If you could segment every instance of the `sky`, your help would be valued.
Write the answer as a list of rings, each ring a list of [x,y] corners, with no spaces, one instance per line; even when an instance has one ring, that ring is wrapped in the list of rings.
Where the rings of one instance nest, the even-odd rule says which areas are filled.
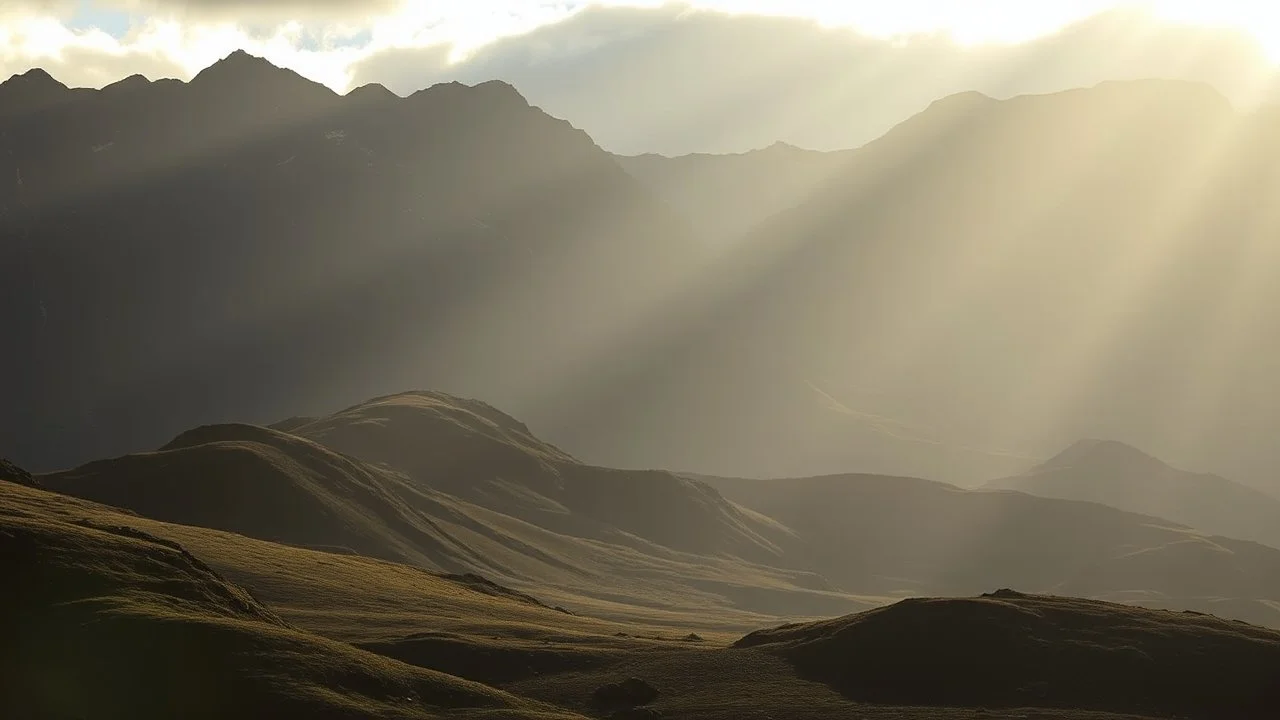
[[[374,81],[404,95],[439,81],[509,80],[532,102],[586,130],[604,147],[619,152],[731,152],[783,142],[824,149],[860,145],[942,96],[971,89],[999,96],[1090,86],[1107,80],[1165,77],[1211,83],[1235,103],[1245,105],[1280,97],[1275,75],[1280,58],[1280,4],[1251,0],[1163,0],[1141,3],[1088,0],[900,0],[889,2],[802,0],[694,0],[684,3],[545,0],[0,0],[0,78],[39,65],[68,85],[98,87],[134,74],[185,79],[236,49],[247,50],[341,92]]]

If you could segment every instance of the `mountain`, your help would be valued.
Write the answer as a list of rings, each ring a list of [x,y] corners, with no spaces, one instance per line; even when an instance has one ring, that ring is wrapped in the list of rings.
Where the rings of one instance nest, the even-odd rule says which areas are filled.
[[[1152,80],[1108,83],[1091,88],[998,101],[973,92],[947,97],[847,157],[838,170],[793,207],[768,217],[722,255],[705,282],[684,295],[664,332],[636,339],[624,364],[562,409],[558,424],[545,430],[561,445],[626,466],[652,462],[700,473],[757,477],[862,472],[922,476],[969,486],[1019,472],[1081,437],[1108,437],[1144,447],[1178,465],[1204,467],[1264,488],[1279,457],[1266,438],[1280,423],[1268,368],[1280,352],[1280,329],[1269,312],[1277,285],[1270,256],[1277,221],[1266,200],[1280,192],[1280,134],[1269,111],[1240,113],[1207,85]],[[738,207],[749,207],[756,196],[744,190]]]
[[[1280,633],[1203,615],[1149,610],[1068,598],[1028,595],[1006,589],[977,598],[920,598],[845,618],[755,632],[738,641],[737,647],[763,647],[791,659],[803,675],[829,684],[851,699],[872,703],[995,708],[1061,708],[1129,713],[1146,717],[1234,718],[1270,718],[1280,706],[1273,668],[1280,659]]]
[[[833,157],[780,146],[733,158],[618,159],[500,82],[437,85],[402,99],[370,85],[343,96],[239,52],[185,82],[134,79],[99,90],[61,89],[34,76],[51,102],[30,103],[16,78],[3,91],[0,206],[0,315],[16,348],[1,361],[0,453],[41,471],[155,447],[188,427],[319,413],[407,387],[432,387],[501,404],[587,464],[756,477],[803,476],[849,471],[930,477],[967,486],[1018,473],[1080,437],[1109,437],[1142,446],[1180,466],[1206,468],[1265,488],[1278,456],[1261,440],[1280,420],[1263,391],[1280,334],[1269,316],[1274,218],[1264,210],[1280,184],[1280,139],[1271,113],[1241,114],[1205,85],[1159,81],[1112,83],[1057,94],[996,100],[972,92],[944,98],[871,144]]]
[[[1,453],[41,471],[156,446],[185,428],[237,419],[268,421],[299,409],[332,407],[408,386],[450,387],[526,407],[648,317],[670,288],[698,263],[699,251],[687,222],[626,173],[582,131],[533,107],[504,82],[436,85],[404,98],[367,86],[344,96],[239,51],[183,82],[132,78],[99,90],[68,89],[35,71],[0,84],[0,307],[8,341],[25,352],[7,354],[0,369],[0,392],[7,400],[0,422]]]
[[[52,718],[156,718],[178,716],[201,718],[306,716],[332,718],[380,717],[426,718],[450,711],[505,711],[515,717],[546,717],[552,709],[455,677],[398,662],[296,629],[180,545],[129,525],[96,522],[81,515],[87,508],[32,488],[0,481],[0,565],[9,587],[22,591],[0,593],[0,608],[9,622],[0,664],[5,679],[0,708],[6,717]]]
[[[991,481],[985,487],[995,489],[1011,489],[1042,496],[1091,501],[1131,511],[1165,518],[1212,533],[1228,535],[1280,547],[1280,499],[1214,474],[1190,472],[1176,469],[1134,447],[1113,441],[1085,440],[1074,444],[1050,460],[1022,474]]]

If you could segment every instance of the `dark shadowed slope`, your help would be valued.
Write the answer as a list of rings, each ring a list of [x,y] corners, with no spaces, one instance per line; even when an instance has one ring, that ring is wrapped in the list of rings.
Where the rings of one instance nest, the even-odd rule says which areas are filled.
[[[38,486],[31,474],[21,468],[0,457],[0,480],[4,480],[13,483],[34,487]]]
[[[1092,503],[1042,498],[1015,492],[970,491],[926,480],[866,475],[843,475],[809,478],[758,480],[708,479],[728,498],[794,529],[801,543],[784,561],[816,571],[841,590],[876,595],[970,595],[993,586],[1013,586],[1035,591],[1215,612],[1280,628],[1280,551],[1251,542],[1207,535],[1163,519],[1135,514]]]
[[[1165,518],[1209,532],[1256,541],[1280,548],[1280,499],[1214,474],[1189,472],[1177,469],[1133,447],[1113,441],[1087,440],[1077,443],[1048,461],[1024,473],[992,481],[984,487],[994,489],[1012,489],[1046,497],[1092,501],[1131,511]]]
[[[0,715],[35,719],[199,717],[427,718],[443,712],[490,709],[528,716],[547,710],[475,683],[400,663],[295,629],[176,543],[124,524],[95,522],[104,515],[59,496],[0,481],[0,558],[6,583],[0,598],[6,640],[0,653]]]
[[[1200,614],[1148,610],[1107,603],[1000,591],[972,599],[913,599],[846,618],[758,631],[739,640],[737,647],[763,647],[788,657],[805,676],[824,681],[851,698],[871,703],[1006,708],[1052,707],[1132,713],[1156,717],[1269,719],[1280,712],[1280,633]]]
[[[528,403],[646,315],[697,258],[687,223],[623,170],[584,133],[536,108],[503,82],[437,85],[404,98],[366,88],[342,96],[260,59],[236,52],[186,82],[134,79],[98,90],[68,89],[41,79],[51,103],[31,100],[21,77],[0,85],[0,314],[7,341],[26,350],[0,360],[0,452],[42,471],[154,446],[185,428],[234,419],[267,420],[300,410],[317,410],[404,387],[434,386],[476,390],[507,403]]]

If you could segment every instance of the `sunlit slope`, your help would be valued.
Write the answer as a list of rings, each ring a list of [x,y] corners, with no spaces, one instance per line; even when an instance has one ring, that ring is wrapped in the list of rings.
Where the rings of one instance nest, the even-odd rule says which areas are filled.
[[[92,500],[127,508],[145,516],[183,524],[217,528],[269,540],[402,561],[452,571],[473,569],[462,562],[468,551],[422,519],[404,498],[412,494],[397,476],[360,463],[307,440],[265,428],[245,425],[205,426],[183,434],[157,451],[91,463],[75,470],[40,477],[44,487]]]
[[[1024,473],[991,481],[984,486],[994,489],[1013,489],[1041,496],[1092,501],[1135,512],[1162,517],[1212,533],[1252,540],[1280,548],[1280,499],[1214,474],[1189,472],[1175,468],[1133,447],[1111,441],[1087,440],[1077,443],[1045,462]]]
[[[1275,683],[1280,654],[1280,632],[1197,614],[1155,611],[1071,598],[1027,595],[1005,590],[975,598],[909,600],[850,617],[755,632],[738,641],[737,647],[757,647],[781,654],[795,664],[803,676],[822,681],[852,699],[870,703],[996,708],[1049,707],[1109,711],[1159,717],[1268,719],[1280,711],[1280,687]]]
[[[392,468],[407,475],[413,482],[564,534],[630,544],[637,538],[675,550],[710,555],[724,554],[760,561],[775,559],[788,534],[781,528],[736,507],[707,484],[662,471],[624,471],[586,465],[532,435],[523,423],[481,402],[430,392],[413,392],[378,398],[296,428],[293,432],[370,463]]]
[[[5,717],[51,718],[282,717],[354,718],[365,717],[423,718],[480,711],[505,711],[510,717],[550,717],[549,709],[456,677],[406,665],[295,629],[245,591],[177,544],[125,523],[98,507],[8,482],[0,482],[0,545],[8,591],[0,595],[8,628],[3,650],[4,688],[0,701]]]

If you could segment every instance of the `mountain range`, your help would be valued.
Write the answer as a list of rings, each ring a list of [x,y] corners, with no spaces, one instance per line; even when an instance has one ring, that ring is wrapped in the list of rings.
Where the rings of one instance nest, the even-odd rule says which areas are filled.
[[[69,89],[37,70],[0,85],[5,186],[0,191],[0,289],[8,340],[24,351],[4,357],[3,454],[43,471],[153,447],[195,425],[313,413],[411,387],[431,387],[500,404],[588,462],[613,467],[664,467],[715,475],[769,477],[860,471],[926,477],[973,486],[1022,472],[1081,437],[1108,437],[1145,448],[1175,463],[1275,491],[1267,429],[1277,425],[1264,381],[1277,347],[1269,313],[1269,200],[1276,187],[1274,110],[1239,113],[1208,86],[1152,79],[999,101],[972,92],[946,97],[861,149],[822,154],[781,145],[737,156],[613,157],[566,122],[547,116],[502,82],[438,85],[401,98],[373,85],[342,95],[240,52],[183,82],[132,78],[99,90]]]

